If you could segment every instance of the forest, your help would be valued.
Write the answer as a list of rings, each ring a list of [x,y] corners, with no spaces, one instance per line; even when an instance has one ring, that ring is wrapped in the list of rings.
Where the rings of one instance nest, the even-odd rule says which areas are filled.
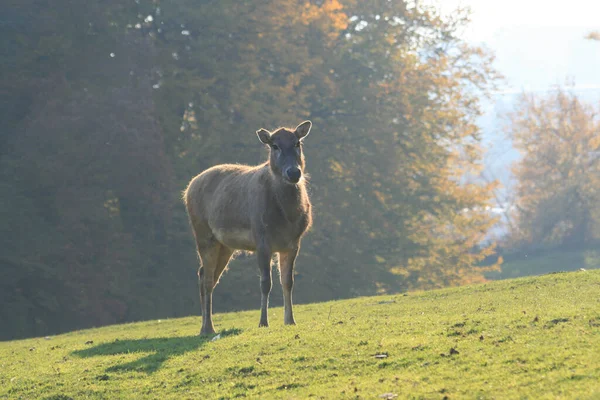
[[[480,179],[484,150],[476,120],[482,114],[481,104],[501,80],[490,51],[466,43],[458,34],[469,22],[468,9],[443,16],[433,7],[410,1],[364,0],[211,0],[53,1],[22,0],[13,3],[0,15],[0,120],[0,339],[46,335],[73,329],[147,319],[198,315],[197,257],[181,194],[192,176],[219,163],[259,164],[268,154],[254,132],[260,128],[294,127],[307,118],[314,124],[305,146],[315,224],[305,240],[297,262],[295,301],[302,303],[484,282],[486,272],[500,270],[503,252],[518,254],[529,248],[596,247],[600,236],[600,125],[597,108],[560,89],[543,99],[525,93],[506,130],[524,157],[514,168],[519,182],[508,237],[490,241],[487,233],[499,220],[489,212],[498,183]],[[215,312],[256,308],[260,303],[259,277],[254,256],[243,254],[232,262],[215,291]],[[271,303],[281,305],[281,291],[276,283]]]

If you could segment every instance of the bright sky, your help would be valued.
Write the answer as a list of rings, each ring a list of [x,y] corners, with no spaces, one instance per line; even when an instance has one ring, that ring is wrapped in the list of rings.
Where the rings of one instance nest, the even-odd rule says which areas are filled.
[[[473,12],[471,28],[465,33],[468,40],[487,41],[494,32],[501,28],[513,26],[548,27],[600,27],[600,0],[575,0],[563,1],[541,0],[506,0],[502,1],[486,0],[430,0],[440,5],[445,12],[450,12],[458,6],[470,6]]]
[[[600,0],[570,0],[566,1],[536,0],[421,0],[439,6],[444,14],[450,13],[460,6],[468,6],[472,9],[471,23],[464,33],[465,39],[476,44],[483,43],[495,53],[496,59],[495,67],[507,78],[508,91],[531,90],[535,91],[548,89],[551,85],[562,84],[568,79],[576,84],[576,88],[595,90],[600,96],[600,43],[584,39],[585,35],[594,30],[600,30]]]
[[[444,14],[450,13],[460,6],[468,6],[472,9],[471,23],[464,33],[464,39],[478,46],[481,42],[497,56],[494,66],[506,79],[491,104],[487,105],[486,113],[482,121],[484,132],[484,143],[492,148],[486,159],[487,168],[503,181],[505,185],[510,186],[510,171],[505,167],[519,156],[498,129],[500,121],[497,114],[510,110],[512,106],[510,94],[526,91],[543,92],[558,84],[573,82],[580,98],[589,102],[600,100],[600,42],[584,39],[589,32],[600,29],[600,0],[569,0],[565,1],[549,0],[418,0],[439,6]]]

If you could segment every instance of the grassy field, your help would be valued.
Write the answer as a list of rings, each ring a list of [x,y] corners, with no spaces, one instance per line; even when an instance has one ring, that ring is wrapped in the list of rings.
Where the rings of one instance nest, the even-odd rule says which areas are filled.
[[[86,330],[50,337],[0,343],[0,399],[120,399],[133,398],[188,399],[272,398],[293,399],[319,398],[332,399],[361,398],[486,399],[537,398],[600,399],[600,271],[582,271],[502,281],[468,287],[304,305],[296,308],[297,327],[282,327],[282,309],[270,310],[271,328],[258,328],[259,311],[215,315],[216,327],[221,333],[217,340],[198,337],[200,317],[153,321]]]

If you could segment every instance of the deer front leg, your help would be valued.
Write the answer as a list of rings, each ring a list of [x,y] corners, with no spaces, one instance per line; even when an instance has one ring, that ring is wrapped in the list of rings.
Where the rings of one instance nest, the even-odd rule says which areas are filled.
[[[257,250],[258,265],[261,277],[261,314],[259,327],[269,327],[268,318],[268,307],[269,297],[272,285],[271,260],[272,254],[268,246],[262,245]]]
[[[284,302],[284,325],[295,325],[296,323],[293,315],[292,294],[294,282],[294,264],[298,253],[298,249],[287,252],[281,252],[279,265],[280,267],[280,277],[283,290]]]

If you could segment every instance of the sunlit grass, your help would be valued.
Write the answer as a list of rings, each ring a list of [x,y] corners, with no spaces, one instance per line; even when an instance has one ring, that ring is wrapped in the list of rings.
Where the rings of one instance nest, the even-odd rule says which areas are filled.
[[[105,327],[51,337],[0,343],[0,399],[87,399],[158,398],[162,399],[291,398],[407,398],[448,399],[459,398],[600,398],[600,271],[585,271],[497,282],[467,287],[401,295],[374,297],[300,306],[296,310],[297,327],[282,326],[282,309],[271,309],[271,328],[258,328],[258,311],[215,315],[216,329],[222,333],[219,340],[198,337],[200,318],[184,318]]]

